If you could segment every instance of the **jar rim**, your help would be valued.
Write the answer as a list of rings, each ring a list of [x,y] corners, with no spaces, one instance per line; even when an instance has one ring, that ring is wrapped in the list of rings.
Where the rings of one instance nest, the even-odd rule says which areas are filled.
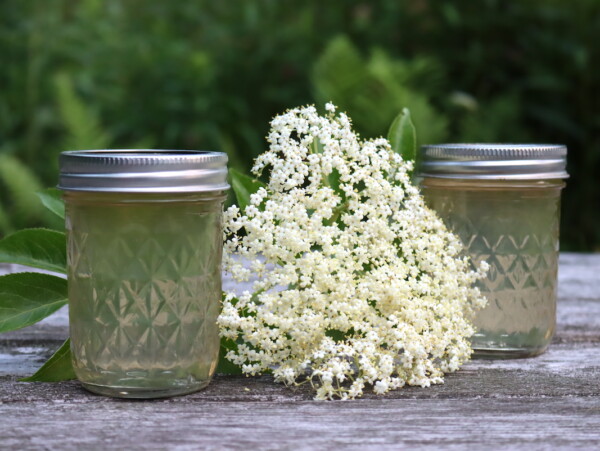
[[[523,180],[564,179],[569,177],[566,171],[566,161],[567,149],[565,145],[547,144],[475,143],[447,143],[422,146],[417,159],[417,174],[421,177],[455,178],[468,179],[497,180]]]
[[[62,151],[59,160],[60,171],[58,188],[68,191],[121,192],[146,192],[150,193],[175,192],[196,192],[221,191],[229,189],[227,181],[227,155],[221,152],[194,150],[140,149],[100,149],[96,150]]]

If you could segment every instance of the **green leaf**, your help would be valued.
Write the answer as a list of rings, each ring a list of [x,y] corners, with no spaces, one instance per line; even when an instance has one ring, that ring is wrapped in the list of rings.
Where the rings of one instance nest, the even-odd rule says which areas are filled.
[[[324,151],[324,147],[321,141],[316,137],[315,137],[310,145],[310,149],[311,153],[316,154],[322,154]]]
[[[93,108],[91,103],[86,101],[79,96],[75,87],[71,76],[66,73],[58,73],[54,78],[56,93],[56,98],[58,106],[58,110],[65,128],[67,136],[61,147],[67,149],[101,149],[109,147],[111,138],[104,130],[97,113]]]
[[[325,333],[327,337],[331,338],[337,343],[342,342],[347,338],[347,334],[341,331],[333,329],[327,329]]]
[[[238,375],[242,374],[241,368],[231,362],[225,357],[228,351],[236,349],[237,345],[231,339],[221,338],[218,366],[217,364],[216,373],[220,374],[231,375]]]
[[[0,234],[4,235],[10,232],[12,232],[12,224],[11,217],[2,204],[0,202]]]
[[[0,241],[0,262],[18,264],[66,274],[66,238],[64,233],[46,229],[25,229],[10,235]]]
[[[32,376],[25,378],[19,380],[23,382],[56,382],[75,379],[76,377],[72,364],[70,349],[70,339],[67,339],[55,353]]]
[[[48,316],[67,303],[67,280],[55,276],[37,273],[15,273],[0,277],[0,332],[4,332],[19,329],[35,323]]]
[[[231,184],[237,198],[238,206],[243,211],[250,202],[250,196],[256,192],[262,187],[266,187],[266,185],[258,180],[244,174],[230,167],[229,172]]]
[[[388,134],[388,140],[393,150],[398,153],[407,161],[414,161],[416,154],[416,131],[411,119],[410,112],[407,108],[404,108],[401,113],[396,116],[389,129]]]
[[[40,199],[44,206],[53,213],[63,219],[65,218],[65,208],[61,190],[54,188],[49,188],[44,190],[36,192],[36,194]]]
[[[38,177],[31,169],[16,158],[10,155],[0,155],[0,188],[4,197],[10,200],[7,211],[11,218],[11,225],[15,230],[33,222],[38,222],[43,216],[45,212],[44,208],[40,204],[35,193],[43,187]]]
[[[345,198],[345,194],[343,192],[340,188],[340,175],[338,170],[334,168],[330,174],[324,179],[325,184],[332,189],[339,195],[343,198]],[[310,152],[314,154],[322,154],[324,151],[324,147],[322,143],[319,139],[315,137],[313,141],[310,145]]]
[[[335,167],[330,174],[328,176],[328,183],[331,188],[340,196],[344,199],[346,198],[346,194],[341,190],[340,185],[341,183],[340,178],[341,176],[339,172]]]

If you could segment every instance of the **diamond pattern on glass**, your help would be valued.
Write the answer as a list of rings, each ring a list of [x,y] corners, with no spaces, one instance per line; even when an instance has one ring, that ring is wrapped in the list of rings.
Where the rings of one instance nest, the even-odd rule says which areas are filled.
[[[214,370],[219,344],[216,322],[221,297],[221,240],[220,211],[208,211],[195,202],[163,204],[68,205],[69,223],[69,288],[72,348],[76,373],[83,382],[107,386],[162,387],[208,380]]]
[[[431,189],[424,190],[428,202],[462,240],[466,251],[476,264],[485,259],[490,265],[487,278],[479,282],[479,287],[488,300],[488,306],[477,314],[475,324],[480,332],[473,337],[473,348],[546,346],[555,329],[555,310],[559,217],[559,190],[530,189],[497,191],[487,190]]]

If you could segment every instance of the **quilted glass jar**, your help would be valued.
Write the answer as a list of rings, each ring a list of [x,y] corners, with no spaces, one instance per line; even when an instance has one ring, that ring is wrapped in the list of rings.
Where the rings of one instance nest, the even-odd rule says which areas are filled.
[[[219,339],[216,321],[220,308],[222,236],[221,222],[222,206],[228,186],[226,180],[226,154],[213,152],[117,150],[63,152],[60,161],[61,170],[59,187],[65,191],[71,350],[74,373],[86,389],[103,395],[132,398],[147,398],[173,396],[197,391],[208,384],[218,362]]]
[[[534,356],[545,351],[554,334],[556,321],[556,301],[559,237],[560,197],[566,175],[566,150],[564,146],[548,145],[465,144],[423,146],[419,155],[418,174],[423,194],[427,202],[442,218],[450,229],[460,237],[468,254],[476,265],[484,259],[490,266],[487,277],[477,284],[488,301],[487,306],[478,313],[474,321],[478,330],[472,339],[475,358],[510,358]]]

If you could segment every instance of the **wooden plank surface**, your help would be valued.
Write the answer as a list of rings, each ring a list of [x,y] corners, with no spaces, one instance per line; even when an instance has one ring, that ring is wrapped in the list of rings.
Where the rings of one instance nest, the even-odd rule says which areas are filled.
[[[267,376],[254,378],[217,376],[206,390],[189,396],[153,401],[131,401],[110,399],[87,393],[75,381],[55,384],[34,384],[17,382],[18,378],[31,373],[67,335],[67,314],[66,309],[38,325],[0,336],[0,449],[395,449],[403,447],[414,449],[480,449],[484,447],[519,449],[600,449],[600,255],[562,254],[559,278],[558,329],[555,339],[548,352],[537,358],[501,361],[476,360],[469,363],[459,372],[448,376],[445,384],[425,389],[410,387],[379,397],[367,394],[363,399],[347,402],[315,402],[307,389],[292,389],[276,384]]]

